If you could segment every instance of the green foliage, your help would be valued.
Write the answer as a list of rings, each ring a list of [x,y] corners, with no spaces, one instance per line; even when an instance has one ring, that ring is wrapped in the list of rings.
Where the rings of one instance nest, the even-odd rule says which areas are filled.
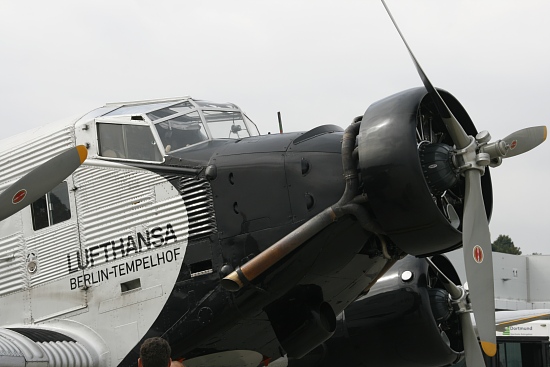
[[[492,243],[492,251],[497,252],[513,254],[517,255],[521,255],[521,251],[519,247],[514,246],[514,244],[510,237],[506,235],[499,235],[497,239]]]

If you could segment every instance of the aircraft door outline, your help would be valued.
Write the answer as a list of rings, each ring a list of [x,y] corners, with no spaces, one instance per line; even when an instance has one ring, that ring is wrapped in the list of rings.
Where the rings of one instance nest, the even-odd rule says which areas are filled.
[[[87,308],[86,290],[70,291],[70,279],[83,273],[83,269],[79,268],[77,263],[71,263],[71,253],[82,253],[75,194],[77,190],[74,184],[72,176],[70,176],[42,198],[38,200],[23,211],[23,219],[25,250],[25,272],[27,280],[30,303],[31,317],[32,322],[39,322],[70,313],[81,312]],[[34,302],[38,299],[50,300],[52,293],[57,295],[55,302]],[[47,224],[42,217],[41,223],[37,218],[44,215],[44,210],[48,212]]]

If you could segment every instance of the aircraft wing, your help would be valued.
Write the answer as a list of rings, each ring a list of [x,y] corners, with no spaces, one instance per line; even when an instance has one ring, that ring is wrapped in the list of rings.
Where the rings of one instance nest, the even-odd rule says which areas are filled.
[[[496,325],[497,331],[503,332],[505,327],[521,324],[532,321],[546,318],[550,317],[550,309],[536,309],[532,310],[506,311],[497,311],[495,317],[496,315]]]

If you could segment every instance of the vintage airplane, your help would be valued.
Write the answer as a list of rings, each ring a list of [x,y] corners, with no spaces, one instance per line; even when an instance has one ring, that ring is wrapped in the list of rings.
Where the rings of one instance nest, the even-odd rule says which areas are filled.
[[[300,358],[334,335],[337,316],[353,301],[364,294],[405,254],[426,257],[464,246],[467,274],[472,279],[469,298],[462,288],[444,281],[458,315],[468,366],[480,365],[483,360],[467,310],[474,308],[483,349],[489,356],[496,352],[491,251],[488,224],[492,201],[489,166],[499,166],[503,159],[526,152],[546,140],[545,126],[521,130],[493,143],[487,132],[478,133],[463,107],[449,92],[434,88],[410,52],[425,87],[409,89],[373,104],[344,131],[335,125],[321,126],[304,133],[260,135],[251,120],[235,104],[206,102],[188,97],[108,104],[74,120],[57,123],[2,141],[0,156],[2,175],[0,206],[0,366],[135,366],[141,341],[154,335],[169,339],[174,358],[185,359],[187,366],[259,366],[281,357]]]

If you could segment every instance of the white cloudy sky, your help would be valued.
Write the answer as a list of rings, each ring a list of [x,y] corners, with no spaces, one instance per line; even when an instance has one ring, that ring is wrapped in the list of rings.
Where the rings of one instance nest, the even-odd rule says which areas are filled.
[[[357,115],[362,115],[370,103],[402,90],[422,84],[381,3],[375,0],[314,0],[118,1],[0,1],[0,139],[61,118],[81,114],[109,102],[190,95],[196,98],[237,103],[256,122],[262,132],[277,131],[277,111],[281,111],[286,131],[301,131],[323,124],[337,124],[344,127]],[[424,69],[434,84],[453,93],[466,108],[479,130],[489,130],[494,138],[503,137],[520,128],[550,123],[550,2],[546,0],[387,0],[390,8]],[[494,239],[500,234],[508,234],[525,253],[539,252],[550,254],[547,210],[550,206],[548,191],[550,143],[546,143],[530,153],[507,160],[502,167],[492,170],[495,202],[491,230]]]

